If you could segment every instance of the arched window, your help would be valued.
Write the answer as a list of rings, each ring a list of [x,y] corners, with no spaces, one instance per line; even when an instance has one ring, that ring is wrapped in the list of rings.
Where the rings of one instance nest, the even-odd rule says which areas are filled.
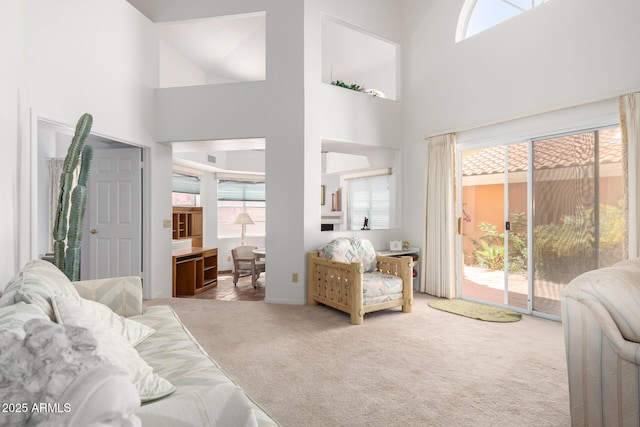
[[[527,11],[549,0],[465,0],[459,17],[456,34],[456,43],[494,26],[515,16]]]

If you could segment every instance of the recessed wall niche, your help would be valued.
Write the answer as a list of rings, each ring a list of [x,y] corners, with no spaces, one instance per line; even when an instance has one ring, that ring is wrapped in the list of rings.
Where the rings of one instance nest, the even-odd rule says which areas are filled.
[[[251,13],[196,20],[169,22],[158,24],[160,37],[159,56],[159,79],[161,88],[240,82],[259,81],[266,79],[266,12]]]
[[[396,100],[398,92],[397,84],[398,68],[398,45],[373,34],[330,16],[323,16],[322,21],[321,74],[322,82],[329,84],[336,81],[343,82],[347,85],[357,85],[366,90],[375,90],[382,94],[381,97]]]

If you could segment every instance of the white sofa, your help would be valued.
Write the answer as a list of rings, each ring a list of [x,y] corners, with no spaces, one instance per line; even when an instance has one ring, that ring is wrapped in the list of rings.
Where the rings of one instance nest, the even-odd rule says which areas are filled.
[[[640,258],[621,262],[611,267],[590,271],[576,278],[561,292],[562,318],[565,342],[572,426],[640,426]]]
[[[102,311],[104,307],[87,301],[96,301],[109,307],[117,316],[108,311],[116,320],[124,318],[135,326],[145,325],[150,334],[133,347],[142,360],[153,369],[152,385],[161,389],[157,394],[152,393],[135,413],[145,426],[161,427],[166,426],[277,426],[278,424],[229,377],[204,350],[184,326],[170,306],[154,306],[143,309],[141,280],[136,277],[127,277],[70,283],[56,267],[45,261],[37,260],[30,262],[10,281],[0,299],[0,332],[6,330],[25,336],[22,327],[27,320],[37,318],[63,323],[64,303],[69,303],[72,310],[83,311],[78,304],[92,304],[90,312]],[[64,316],[64,323],[69,325],[76,312],[70,312]],[[95,337],[99,340],[96,352],[105,344],[104,337]],[[95,325],[86,325],[91,331]],[[125,365],[131,364],[125,359]]]

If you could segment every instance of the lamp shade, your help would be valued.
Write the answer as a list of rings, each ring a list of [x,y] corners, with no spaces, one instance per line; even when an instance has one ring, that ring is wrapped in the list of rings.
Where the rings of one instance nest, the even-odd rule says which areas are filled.
[[[240,213],[234,222],[234,224],[254,224],[254,223],[249,214],[247,213]]]

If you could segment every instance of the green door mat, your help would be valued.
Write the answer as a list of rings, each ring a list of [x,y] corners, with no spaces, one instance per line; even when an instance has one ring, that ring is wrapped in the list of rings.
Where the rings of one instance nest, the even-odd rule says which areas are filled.
[[[433,308],[467,317],[485,321],[498,322],[514,322],[518,321],[523,317],[520,313],[488,305],[457,299],[441,299],[431,301],[427,304]]]

